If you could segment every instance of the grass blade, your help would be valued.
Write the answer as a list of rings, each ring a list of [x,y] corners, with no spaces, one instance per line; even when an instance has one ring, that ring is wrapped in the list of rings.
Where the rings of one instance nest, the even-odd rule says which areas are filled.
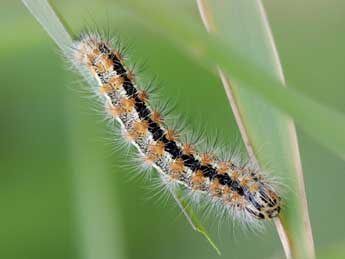
[[[171,190],[171,193],[180,208],[187,219],[187,220],[194,230],[198,232],[204,237],[220,257],[221,253],[221,252],[206,230],[203,226],[194,212],[183,197],[182,193],[178,191],[175,194],[174,190]]]
[[[80,134],[96,135],[95,125],[89,125],[79,126],[86,123],[85,115],[77,108],[78,98],[74,96],[73,100],[67,100],[68,113],[70,117],[68,121],[69,126],[68,129],[70,138],[71,150],[71,163],[75,174],[73,178],[74,188],[76,197],[78,222],[80,230],[80,238],[78,241],[82,258],[126,258],[124,254],[122,231],[119,216],[115,213],[113,195],[109,185],[108,177],[104,159],[105,155],[100,155],[102,153],[96,143],[84,140],[89,139]],[[25,5],[63,52],[67,54],[72,43],[72,38],[50,5],[47,1],[23,0]]]
[[[304,186],[303,175],[299,152],[295,127],[292,120],[284,116],[277,114],[273,108],[270,110],[264,102],[253,102],[252,96],[244,90],[239,82],[230,85],[230,83],[223,71],[219,68],[219,73],[225,89],[228,94],[228,98],[241,132],[245,144],[251,159],[257,162],[261,169],[265,163],[265,160],[261,160],[258,154],[258,147],[267,143],[274,142],[280,142],[281,138],[290,140],[284,142],[285,147],[283,148],[291,151],[291,161],[286,165],[290,167],[287,172],[292,173],[291,177],[295,179],[296,184],[292,187],[294,192],[298,193],[298,199],[293,200],[300,209],[300,215],[294,215],[300,219],[294,233],[291,227],[292,221],[286,221],[284,227],[280,219],[276,219],[275,223],[287,258],[296,257],[304,257],[315,258],[314,246]],[[265,70],[270,71],[275,76],[285,85],[285,80],[279,58],[263,6],[260,0],[248,2],[229,1],[225,3],[212,4],[214,8],[212,17],[211,10],[207,4],[207,0],[197,0],[200,14],[204,24],[209,33],[218,33],[224,36],[224,40],[231,43],[229,39],[236,38],[234,45],[239,44],[238,49],[246,49],[246,54],[249,59],[254,56],[258,56],[257,61],[265,65]],[[264,130],[258,129],[259,122],[264,119],[271,122],[268,127],[281,128],[287,128],[287,135],[277,134],[270,134],[268,137]],[[271,147],[262,151],[271,154],[280,152]],[[280,159],[272,162],[274,168],[281,168]],[[296,238],[303,235],[303,245],[297,245],[301,238]],[[237,15],[232,16],[228,14],[234,9]],[[249,43],[248,38],[256,42],[254,46]],[[265,114],[260,116],[264,109]],[[228,26],[233,23],[235,26]],[[213,15],[218,18],[213,19]],[[222,27],[221,24],[228,25]],[[284,159],[284,154],[280,157]]]
[[[72,43],[72,39],[69,33],[65,28],[61,21],[52,8],[48,1],[44,0],[43,1],[39,0],[21,0],[31,13],[46,31],[49,35],[63,52],[67,53]]]

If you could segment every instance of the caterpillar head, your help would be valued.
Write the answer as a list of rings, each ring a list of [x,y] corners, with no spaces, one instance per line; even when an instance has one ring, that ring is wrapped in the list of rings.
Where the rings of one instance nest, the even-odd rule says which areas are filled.
[[[269,186],[262,184],[258,190],[254,192],[246,192],[246,196],[248,203],[246,209],[250,214],[256,218],[261,220],[266,219],[270,219],[278,216],[280,212],[281,206],[281,199],[279,195]]]

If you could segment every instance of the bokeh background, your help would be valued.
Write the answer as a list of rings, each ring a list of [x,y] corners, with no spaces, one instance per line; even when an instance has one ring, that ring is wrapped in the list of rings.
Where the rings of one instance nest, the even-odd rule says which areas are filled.
[[[219,258],[202,236],[192,230],[173,201],[160,200],[152,184],[141,177],[133,177],[134,173],[123,151],[114,151],[114,139],[94,107],[98,105],[82,90],[80,79],[70,71],[50,38],[19,1],[0,0],[0,80],[0,258],[12,259],[55,258],[158,258]],[[219,80],[216,76],[185,57],[179,49],[161,35],[148,29],[125,13],[118,13],[113,1],[72,1],[63,0],[52,2],[75,33],[88,26],[110,26],[130,47],[130,59],[147,64],[141,75],[144,81],[158,75],[158,87],[162,97],[176,101],[175,113],[184,115],[191,129],[205,128],[208,134],[214,134],[217,128],[224,143],[241,145],[237,128]],[[264,0],[288,83],[319,102],[345,114],[345,2],[341,0],[306,0],[302,1]],[[332,258],[345,258],[345,187],[345,163],[329,151],[299,131],[300,146],[311,219],[317,254]],[[282,258],[282,250],[274,228],[270,226],[263,232],[248,231],[236,225],[215,222],[211,218],[203,221],[221,249],[223,258]],[[193,0],[184,5],[191,15],[198,15]]]

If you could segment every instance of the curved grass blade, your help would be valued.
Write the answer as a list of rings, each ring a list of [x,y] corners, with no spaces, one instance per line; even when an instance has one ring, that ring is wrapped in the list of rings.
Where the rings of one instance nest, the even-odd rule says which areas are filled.
[[[170,190],[171,193],[173,197],[177,203],[179,207],[185,216],[187,220],[193,229],[194,230],[198,232],[206,238],[206,239],[219,256],[221,255],[221,252],[214,241],[212,240],[210,236],[206,230],[202,225],[198,218],[194,212],[185,200],[181,192],[177,190],[176,193],[174,190]]]
[[[297,195],[291,195],[286,202],[291,205],[284,210],[291,210],[294,218],[286,217],[284,227],[279,219],[274,220],[287,258],[296,257],[315,258],[314,246],[304,186],[302,167],[300,159],[296,132],[293,121],[289,118],[276,112],[274,108],[266,105],[262,100],[256,100],[255,96],[248,92],[230,74],[230,82],[221,69],[218,70],[226,91],[238,125],[245,144],[252,159],[257,162],[262,169],[267,162],[260,153],[264,153],[269,156],[275,158],[270,161],[273,168],[272,174],[277,175],[288,174],[295,184],[290,186]],[[254,1],[231,1],[209,2],[205,0],[198,0],[197,2],[202,19],[207,30],[211,33],[217,33],[224,38],[224,42],[237,47],[248,60],[252,60],[285,84],[285,80],[279,58],[263,6],[260,0]],[[267,132],[266,127],[274,128],[276,130]],[[292,153],[287,157],[287,153],[280,150],[288,150]],[[285,145],[276,147],[275,143],[280,143]],[[265,147],[259,151],[260,146]]]
[[[45,0],[41,1],[39,0],[21,0],[24,4],[49,35],[63,52],[63,53],[67,53],[72,43],[72,38],[59,18],[49,3]]]
[[[112,191],[107,178],[107,172],[104,159],[105,155],[101,155],[99,145],[85,141],[80,132],[86,133],[95,134],[96,130],[94,125],[84,125],[89,122],[77,107],[78,101],[74,100],[68,98],[67,103],[70,119],[68,120],[71,149],[71,160],[72,168],[74,173],[73,178],[74,189],[76,198],[76,211],[80,232],[80,237],[78,241],[82,258],[126,258],[124,246],[122,242],[123,238],[119,215],[115,211]],[[23,0],[23,2],[32,14],[48,33],[62,51],[67,54],[72,43],[72,38],[50,5],[47,1],[27,0]],[[94,160],[90,164],[90,159]]]

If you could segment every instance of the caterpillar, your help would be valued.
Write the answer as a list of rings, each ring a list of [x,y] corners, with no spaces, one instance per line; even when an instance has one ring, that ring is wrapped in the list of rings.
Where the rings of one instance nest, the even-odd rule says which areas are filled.
[[[120,125],[122,134],[130,144],[134,146],[142,157],[145,163],[154,167],[166,182],[180,185],[187,189],[193,194],[202,194],[211,203],[217,204],[231,214],[242,215],[250,220],[261,221],[274,218],[279,215],[281,207],[281,198],[262,172],[249,164],[242,166],[233,161],[221,159],[209,152],[204,153],[198,152],[193,144],[188,142],[182,142],[179,137],[180,133],[167,127],[166,123],[161,113],[150,106],[150,97],[147,91],[141,89],[137,84],[133,73],[125,65],[121,50],[114,48],[116,44],[111,40],[104,40],[99,33],[82,33],[79,40],[75,41],[72,47],[72,62],[77,70],[86,72],[89,76],[97,82],[97,91],[108,112]]]

